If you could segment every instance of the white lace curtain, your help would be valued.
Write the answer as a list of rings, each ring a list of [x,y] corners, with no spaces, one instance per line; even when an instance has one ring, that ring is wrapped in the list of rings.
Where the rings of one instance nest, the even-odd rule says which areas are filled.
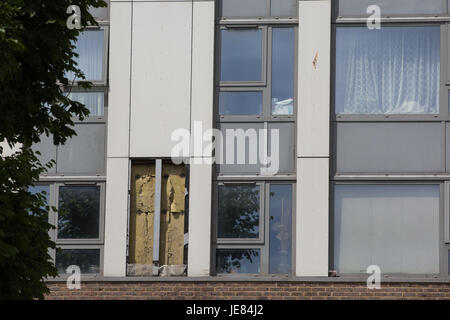
[[[103,65],[103,54],[104,32],[103,30],[92,30],[80,33],[76,43],[76,51],[80,56],[74,60],[78,63],[78,68],[83,71],[87,81],[102,81]],[[67,78],[71,81],[75,78],[72,72],[67,74]],[[80,80],[79,78],[74,80]]]
[[[440,27],[388,27],[382,26],[380,30],[370,30],[364,27],[341,27],[336,30],[336,114],[434,114],[439,113],[440,48]]]

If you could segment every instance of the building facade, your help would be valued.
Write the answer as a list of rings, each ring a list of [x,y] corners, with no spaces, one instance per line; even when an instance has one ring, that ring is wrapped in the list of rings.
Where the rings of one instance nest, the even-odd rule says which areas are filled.
[[[110,0],[108,10],[97,10],[99,26],[85,30],[78,41],[79,65],[95,86],[86,93],[75,85],[69,89],[72,98],[84,102],[92,112],[88,118],[75,124],[78,135],[63,146],[54,146],[48,136],[35,148],[43,153],[43,160],[56,159],[56,166],[41,179],[36,189],[49,191],[49,202],[59,209],[50,218],[56,227],[51,236],[62,250],[53,254],[62,278],[49,280],[53,298],[61,296],[64,285],[66,267],[79,264],[88,292],[106,288],[102,297],[112,297],[113,288],[124,293],[118,297],[170,297],[223,298],[223,288],[237,288],[228,296],[265,298],[376,297],[450,297],[450,125],[449,106],[450,70],[448,47],[450,36],[450,3],[444,0],[410,1],[302,0],[197,0],[139,1]],[[380,270],[383,291],[373,292],[364,286],[371,270]],[[196,291],[197,285],[206,291]]]

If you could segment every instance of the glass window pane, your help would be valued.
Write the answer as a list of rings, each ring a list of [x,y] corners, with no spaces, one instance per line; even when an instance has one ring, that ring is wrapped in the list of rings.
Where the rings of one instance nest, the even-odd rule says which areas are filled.
[[[334,219],[334,265],[339,273],[365,273],[368,265],[376,265],[380,267],[382,273],[435,274],[439,273],[439,201],[440,189],[439,185],[378,185],[335,185]]]
[[[292,269],[291,257],[292,245],[292,185],[272,185],[270,186],[269,225],[270,231],[269,240],[270,238],[269,250],[269,273],[274,274],[284,274],[291,273]]]
[[[100,269],[100,249],[63,249],[56,252],[55,262],[59,275],[65,275],[68,267],[72,265],[77,265],[80,269],[82,274],[94,274],[99,273]]]
[[[83,103],[90,112],[89,116],[104,116],[104,92],[71,92],[68,97],[73,100],[78,102]]]
[[[294,74],[295,68],[294,64],[295,58],[295,36],[293,28],[273,28],[272,35],[272,115],[293,115],[294,93]]]
[[[440,53],[440,26],[420,27],[383,27],[379,30],[370,30],[365,27],[339,27],[336,31],[336,114],[439,114]]]
[[[221,10],[222,16],[227,17],[258,17],[267,16],[267,6],[265,0],[221,0]]]
[[[271,0],[271,16],[289,16],[293,17],[297,16],[297,4],[298,0]]]
[[[29,190],[32,194],[36,194],[41,193],[45,198],[45,205],[40,207],[42,208],[40,209],[45,209],[45,206],[49,206],[50,187],[49,185],[34,185],[36,186],[31,186],[30,185]]]
[[[262,103],[263,95],[261,91],[255,92],[228,92],[222,91],[219,95],[219,115],[261,115],[262,111]]]
[[[76,43],[76,47],[75,52],[80,56],[74,60],[78,63],[78,68],[83,72],[86,78],[85,81],[99,81],[103,80],[103,56],[104,30],[91,30],[80,33],[80,34]],[[69,72],[66,76],[69,81],[76,80],[83,80],[74,77],[73,73]]]
[[[58,239],[99,239],[100,201],[100,186],[63,186],[59,188],[58,217]]]
[[[228,186],[218,186],[218,238],[259,238],[260,207],[260,186],[244,185],[232,185]]]
[[[361,16],[368,17],[367,8],[371,5],[377,5],[380,7],[382,16],[391,15],[432,15],[445,13],[446,9],[446,0],[379,0],[375,1],[371,0],[338,0],[339,14],[341,16]]]
[[[221,31],[221,81],[257,81],[262,80],[262,33],[261,29],[226,29]]]
[[[260,249],[216,249],[216,273],[220,274],[227,273],[236,273],[253,274],[260,273]]]

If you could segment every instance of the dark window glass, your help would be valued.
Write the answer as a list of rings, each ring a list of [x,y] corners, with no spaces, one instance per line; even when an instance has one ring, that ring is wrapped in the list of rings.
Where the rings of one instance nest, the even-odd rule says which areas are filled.
[[[218,195],[218,238],[259,238],[260,205],[260,186],[253,186],[239,185],[237,186],[219,186]]]
[[[259,29],[225,29],[221,31],[221,81],[258,81],[262,80],[262,31]]]
[[[273,28],[272,35],[272,114],[277,115],[289,115],[293,114],[294,90],[294,74],[295,68],[294,63],[295,47],[295,36],[293,28]]]
[[[100,186],[65,186],[59,188],[58,223],[58,239],[95,239],[99,237],[100,203]]]
[[[227,273],[236,273],[255,274],[260,273],[260,249],[216,249],[216,273],[220,274]]]
[[[263,95],[261,91],[253,92],[246,92],[242,91],[238,92],[222,91],[219,95],[219,115],[261,115],[262,111],[262,103]]]
[[[270,213],[269,224],[270,232],[269,273],[276,274],[286,274],[291,272],[292,230],[292,185],[270,185],[270,202],[269,215]]]
[[[64,249],[56,251],[56,256],[55,263],[58,270],[59,275],[63,275],[66,274],[67,267],[74,265],[78,266],[82,274],[92,274],[99,273],[100,267],[100,249]]]
[[[336,31],[336,96],[335,105],[337,114],[439,114],[440,56],[440,26],[396,27],[383,27],[379,30],[370,30],[365,27],[339,27]]]

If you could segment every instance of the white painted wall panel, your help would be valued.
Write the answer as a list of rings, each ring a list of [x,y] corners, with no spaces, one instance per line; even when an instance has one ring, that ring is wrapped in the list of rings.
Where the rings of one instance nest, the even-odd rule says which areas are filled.
[[[299,157],[312,156],[316,156],[320,157],[329,155],[329,127],[330,93],[330,62],[331,56],[330,45],[331,23],[331,5],[329,0],[318,1],[299,1],[299,38],[298,75],[298,129],[297,150]]]
[[[214,74],[214,1],[202,1],[198,2],[194,2],[193,15],[193,39],[192,62],[192,100],[191,113],[192,111],[191,126],[192,130],[197,127],[200,122],[202,126],[202,130],[192,131],[192,139],[198,139],[198,135],[202,135],[207,130],[212,128],[213,110]],[[199,143],[195,144],[192,142],[191,155],[197,157],[208,156],[212,156],[211,151],[207,154],[203,154],[203,148],[207,143],[204,146],[200,147]],[[193,125],[197,122],[196,126]]]
[[[192,277],[203,276],[210,276],[211,238],[211,206],[212,184],[212,165],[204,164],[194,164],[190,166],[190,189],[189,202],[190,206],[189,211],[189,239],[188,262],[188,276]]]
[[[191,36],[192,2],[144,2],[134,3],[133,26],[132,67],[131,136],[131,157],[166,157],[171,155],[171,149],[176,143],[171,141],[171,134],[175,129],[184,128],[189,129],[190,123]]]
[[[105,223],[104,263],[104,276],[118,277],[126,275],[126,253],[128,210],[128,158],[108,158],[107,163],[106,202]]]
[[[131,18],[132,10],[131,3],[111,3],[110,13],[111,17],[110,36],[109,63],[109,82],[110,90],[109,95],[108,118],[108,129],[107,152],[107,157],[127,157],[129,150],[129,117],[130,95],[131,28]]]
[[[328,256],[329,222],[329,160],[326,158],[302,158],[297,160],[297,205],[296,234],[296,276],[328,276]]]

